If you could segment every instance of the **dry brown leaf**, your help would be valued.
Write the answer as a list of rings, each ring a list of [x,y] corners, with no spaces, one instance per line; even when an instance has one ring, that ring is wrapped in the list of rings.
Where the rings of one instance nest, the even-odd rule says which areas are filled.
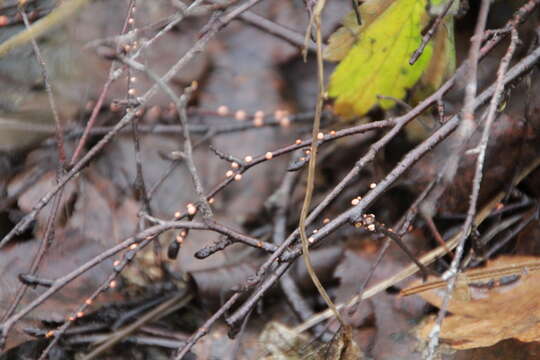
[[[44,193],[48,193],[56,184],[54,171],[49,171],[41,177],[30,187],[19,196],[17,202],[19,208],[25,213],[31,212],[33,207]],[[8,195],[11,196],[17,192],[32,176],[33,172],[30,170],[22,173],[11,180],[8,186]],[[73,198],[77,190],[77,182],[69,182],[64,188],[60,209],[66,209],[69,203]],[[51,205],[47,205],[46,210],[38,214],[37,218],[38,230],[37,234],[41,236],[46,226],[49,215]],[[61,220],[61,216],[57,217],[57,221]]]
[[[519,280],[505,286],[485,287],[475,287],[469,286],[471,300],[462,300],[457,296],[453,296],[447,310],[452,314],[444,319],[441,330],[441,341],[457,349],[466,349],[490,346],[502,340],[513,338],[525,342],[540,341],[540,289],[537,285],[540,280],[540,273],[524,271]],[[524,256],[503,256],[495,260],[489,262],[485,269],[507,267],[523,263],[529,263],[540,260],[536,257]],[[435,306],[440,307],[444,296],[445,287],[428,291],[418,294]],[[420,338],[427,339],[434,324],[434,318],[431,318],[420,327],[418,334]]]
[[[24,318],[18,322],[12,335],[8,337],[7,348],[12,348],[29,339],[28,335],[23,332],[23,328],[40,326],[40,320],[62,322],[66,317],[101,285],[112,272],[112,260],[107,260],[71,282],[65,287]],[[39,271],[39,277],[45,279],[56,279],[68,273],[85,263],[96,255],[103,252],[105,248],[102,243],[86,238],[84,233],[74,230],[57,229],[55,239],[45,256]],[[13,300],[15,294],[20,285],[18,275],[22,273],[28,273],[33,254],[37,252],[39,241],[18,241],[10,243],[0,251],[0,308],[4,312]],[[40,287],[34,288],[30,287],[21,303],[22,307],[26,305],[44,292],[46,288]],[[95,300],[94,306],[120,300],[115,292],[104,292]]]
[[[358,346],[352,338],[351,328],[340,330],[332,342],[328,345],[318,346],[306,336],[296,332],[291,328],[274,321],[268,324],[261,334],[259,339],[264,348],[270,354],[263,359],[267,360],[301,360],[305,359],[318,360],[357,360],[364,359],[364,355]]]
[[[260,342],[264,349],[269,354],[263,359],[268,360],[284,360],[301,359],[302,355],[300,354],[298,349],[302,349],[303,344],[307,344],[309,340],[307,336],[295,332],[286,326],[277,322],[270,322],[263,331],[260,336]],[[308,346],[303,350],[308,351],[313,349]]]
[[[493,346],[473,349],[457,351],[452,359],[453,360],[506,360],[510,359],[515,360],[531,360],[538,359],[538,354],[540,354],[540,343],[537,342],[525,343],[512,339],[501,341]]]

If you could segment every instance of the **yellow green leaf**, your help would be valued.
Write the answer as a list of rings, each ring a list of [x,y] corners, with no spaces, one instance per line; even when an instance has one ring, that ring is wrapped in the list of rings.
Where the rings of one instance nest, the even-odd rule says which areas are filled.
[[[427,45],[415,64],[410,65],[409,60],[422,41],[422,31],[429,21],[431,9],[435,12],[446,3],[445,0],[372,0],[368,0],[359,7],[363,25],[355,24],[352,20],[353,13],[346,16],[340,29],[330,37],[328,47],[325,52],[325,59],[333,61],[342,60],[332,75],[328,87],[328,95],[335,99],[335,111],[345,118],[364,115],[377,104],[386,110],[395,105],[394,99],[403,99],[411,88],[419,83],[421,97],[437,88],[454,66],[453,17],[450,13],[439,27],[434,38]]]
[[[360,12],[362,24],[358,24],[356,13],[353,11],[349,12],[342,20],[342,26],[329,37],[328,44],[324,50],[323,55],[324,59],[330,61],[340,61],[345,57],[356,42],[359,32],[373,22],[394,0],[381,0],[377,1],[370,1],[362,5],[358,11]]]

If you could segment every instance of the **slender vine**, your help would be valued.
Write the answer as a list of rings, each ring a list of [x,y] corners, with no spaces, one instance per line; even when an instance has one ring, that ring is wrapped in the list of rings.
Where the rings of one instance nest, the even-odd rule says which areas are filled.
[[[321,20],[321,14],[325,4],[325,0],[318,0],[314,7],[306,33],[306,44],[307,44],[312,27],[314,27],[316,32],[318,91],[317,100],[313,125],[311,149],[311,156],[309,161],[306,191],[303,204],[300,215],[299,225],[299,229],[303,253],[303,258],[308,272],[312,281],[320,294],[328,306],[342,325],[346,325],[343,319],[321,283],[314,270],[309,253],[309,241],[306,232],[306,220],[310,207],[314,187],[314,183],[317,155],[319,137],[320,121],[325,94],[322,49]],[[305,59],[307,51],[306,45],[304,48],[304,59]]]

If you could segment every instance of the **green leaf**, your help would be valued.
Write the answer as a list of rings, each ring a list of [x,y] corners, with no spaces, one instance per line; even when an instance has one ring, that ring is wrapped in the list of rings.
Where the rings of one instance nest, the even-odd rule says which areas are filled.
[[[430,19],[430,10],[436,10],[447,2],[444,0],[376,0],[367,0],[359,8],[362,19],[362,26],[351,21],[351,14],[347,15],[343,22],[344,26],[331,36],[325,54],[326,60],[341,61],[332,75],[328,87],[329,96],[335,98],[335,111],[346,118],[363,115],[378,104],[385,110],[395,105],[393,99],[404,99],[408,91],[419,82],[421,97],[440,85],[454,65],[453,16],[449,14],[437,31],[436,35],[427,45],[419,58],[413,66],[409,65],[409,60],[414,51],[420,46],[422,39],[422,31]]]

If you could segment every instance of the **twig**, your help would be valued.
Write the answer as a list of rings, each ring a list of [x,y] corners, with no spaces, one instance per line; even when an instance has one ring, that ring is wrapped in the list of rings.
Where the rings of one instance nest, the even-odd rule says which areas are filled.
[[[238,170],[237,174],[243,174],[251,168],[263,162],[270,161],[275,158],[289,153],[295,150],[303,148],[310,145],[313,140],[309,139],[303,141],[299,139],[294,144],[288,145],[273,151],[257,156],[249,156],[249,162],[244,160],[240,162],[242,165]],[[395,124],[395,120],[384,120],[381,121],[369,123],[338,131],[330,131],[329,134],[324,135],[323,140],[318,140],[321,144],[330,141],[343,137],[364,132],[387,127]],[[206,196],[207,200],[213,197],[234,180],[234,176],[226,178],[220,183],[213,187]],[[223,158],[227,158],[234,162],[227,154],[221,154]],[[312,217],[311,214],[306,221],[310,222]],[[187,214],[179,214],[178,217],[183,217]],[[298,232],[295,232],[295,236],[297,236]],[[285,250],[285,246],[281,251]],[[326,205],[327,205],[331,202],[329,201]]]
[[[45,63],[36,41],[33,37],[31,41],[37,60],[41,68],[41,71],[45,84],[49,102],[55,122],[55,130],[58,156],[59,160],[56,172],[56,182],[58,183],[63,173],[65,162],[65,156],[62,124],[60,120],[48,76]],[[54,240],[56,221],[63,195],[63,191],[60,191],[54,198],[51,212],[48,217],[45,233],[37,251],[33,257],[29,272],[30,275],[35,275],[38,271],[42,261],[47,251],[50,247]],[[16,292],[15,298],[2,318],[4,320],[11,316],[24,296],[28,285],[23,282]],[[29,29],[30,25],[25,12],[21,9],[20,13],[27,29]],[[3,239],[0,243],[0,248],[7,243]]]
[[[484,258],[486,259],[490,258],[493,254],[499,250],[524,229],[528,224],[534,220],[538,220],[539,215],[538,212],[538,207],[535,207],[533,210],[531,215],[524,219],[513,229],[502,239],[485,253]]]
[[[103,343],[91,352],[82,358],[82,360],[89,360],[94,359],[112,346],[128,336],[149,321],[156,321],[188,304],[193,298],[192,294],[179,293],[168,300],[157,306],[140,317],[133,323],[115,332]]]
[[[136,197],[141,203],[141,211],[152,216],[152,212],[144,178],[141,155],[141,150],[139,129],[139,115],[136,113],[131,123],[133,143],[134,145],[134,155],[136,172],[134,186]],[[135,91],[134,84],[136,81],[136,77],[132,76],[131,68],[126,68],[127,88],[127,103],[126,112],[133,111],[133,105],[136,101],[134,97]],[[134,31],[134,24],[135,18],[133,17],[135,6],[135,0],[130,0],[128,8],[126,21],[122,33]],[[155,253],[158,264],[161,264],[161,258],[159,248],[159,242],[155,242]],[[140,215],[139,217],[138,232],[145,228],[145,221]]]
[[[491,2],[490,0],[482,0],[481,6],[476,25],[469,52],[468,61],[467,84],[465,87],[465,98],[462,113],[463,118],[457,130],[458,139],[456,141],[454,153],[450,158],[447,166],[444,171],[444,183],[447,184],[452,182],[457,171],[458,163],[460,158],[459,155],[465,142],[473,134],[476,127],[474,112],[475,108],[474,104],[477,91],[477,72],[481,43],[486,25]],[[455,282],[458,269],[464,249],[464,244],[470,233],[476,211],[479,183],[473,180],[473,185],[467,217],[463,226],[454,257],[448,271],[443,276],[443,280],[449,280],[447,290],[435,324],[429,335],[429,343],[427,348],[423,354],[423,358],[431,360],[435,355],[435,350],[438,345],[441,324],[445,314]],[[425,214],[431,217],[435,214]],[[477,173],[474,174],[476,179]]]
[[[273,242],[277,245],[282,244],[285,239],[285,235],[287,222],[287,210],[289,206],[293,186],[298,177],[298,173],[289,173],[285,174],[281,185],[272,196],[272,205],[276,207],[275,211],[274,220]],[[290,305],[294,311],[303,322],[313,315],[313,311],[303,297],[298,287],[290,273],[286,272],[280,279],[280,285]],[[321,327],[314,330],[316,334],[320,333],[325,330]]]
[[[113,62],[110,67],[108,79],[104,85],[96,103],[93,109],[89,120],[86,126],[82,136],[72,156],[70,164],[73,165],[77,160],[94,126],[100,109],[105,99],[105,97],[113,81],[119,77],[122,69],[115,69],[115,63]],[[133,55],[133,59],[136,59],[141,53],[145,49],[153,44],[158,39],[178,24],[203,1],[198,0],[193,2],[184,13],[180,13],[173,17],[168,24],[150,39],[142,43],[141,45]],[[129,15],[125,21],[120,36],[124,35],[126,31],[128,22]],[[120,44],[117,44],[117,52],[120,52]]]
[[[391,242],[391,239],[386,238],[386,240],[380,249],[364,280],[361,284],[354,298],[359,299],[356,303],[349,301],[349,305],[347,307],[348,314],[351,315],[355,312],[363,299],[365,288],[366,288],[375,272],[376,268],[382,259]],[[393,228],[398,229],[397,234],[403,237],[414,220],[418,212],[418,206],[428,194],[434,183],[432,181],[421,194],[417,198]]]
[[[116,69],[116,64],[114,61],[110,67],[108,77],[101,91],[97,101],[92,110],[92,112],[81,137],[72,155],[70,162],[70,166],[74,165],[78,159],[89,137],[91,129],[95,126],[98,114],[102,106],[109,89],[112,84],[120,75]],[[120,36],[124,35],[128,28],[128,23],[134,3],[130,2],[125,20],[120,33]],[[120,51],[120,45],[117,45],[117,51]]]
[[[463,255],[465,241],[468,237],[472,227],[474,215],[476,214],[477,203],[482,179],[486,151],[491,129],[505,86],[504,79],[518,40],[517,31],[514,29],[512,33],[510,45],[499,66],[495,88],[488,111],[487,119],[485,124],[480,142],[477,148],[478,155],[470,198],[470,203],[465,222],[463,226],[462,235],[458,242],[455,255],[451,264],[450,268],[443,276],[443,280],[448,280],[447,289],[439,312],[434,326],[429,335],[429,343],[426,356],[427,359],[432,359],[435,355],[435,350],[438,344],[442,321],[443,321],[457,277],[460,262]],[[480,50],[481,35],[484,30],[490,5],[490,0],[483,0],[475,33],[476,38],[472,45],[470,58],[472,63],[478,60],[476,53]],[[466,98],[463,112],[464,116],[463,121],[474,121],[474,98],[476,94],[476,73],[471,75],[475,83],[474,86],[470,82],[467,86]]]
[[[173,17],[163,29],[162,29],[151,38],[143,42],[137,51],[133,56],[134,61],[141,53],[143,51],[150,46],[161,37],[168,32],[175,26],[177,25],[187,17],[199,7],[203,0],[195,0],[190,6],[185,9],[181,10],[175,15]]]
[[[374,229],[373,231],[382,233],[386,237],[390,239],[400,247],[405,253],[418,267],[422,274],[424,280],[426,280],[430,272],[422,263],[420,263],[408,248],[403,242],[401,236],[390,229],[387,229],[382,223],[374,222]],[[368,228],[371,225],[367,225]]]
[[[394,128],[378,141],[371,146],[367,154],[357,161],[354,167],[321,203],[312,211],[307,219],[308,224],[318,216],[342,191],[359,173],[362,168],[368,163],[373,160],[377,152],[387,144],[403,127],[406,124],[418,116],[441,98],[453,85],[456,80],[467,68],[465,63],[456,72],[453,76],[434,93],[419,104],[405,115],[393,120]],[[496,44],[502,39],[500,38],[494,38],[482,48],[482,56],[491,51]],[[298,236],[298,232],[294,231],[285,242],[287,246]],[[492,93],[486,90],[481,96],[484,95],[484,98],[480,97],[479,103],[483,103]],[[531,5],[524,14],[527,14],[535,8]]]
[[[370,147],[370,150],[363,156],[340,182],[323,200],[310,214],[305,223],[310,223],[326,209],[339,195],[354,178],[358,175],[365,164],[373,160],[378,150],[394,137],[405,124],[413,119],[420,114],[426,109],[452,86],[455,76],[454,76],[435,93],[426,99],[407,114],[395,120],[395,126],[382,138]],[[280,255],[282,261],[287,262],[276,269],[256,290],[244,304],[241,308],[236,311],[227,321],[230,327],[237,323],[266,291],[286,270],[291,262],[301,254],[298,248],[296,252],[292,257],[287,257],[281,256],[286,248],[288,248],[297,237],[299,233],[297,229],[288,237],[260,268],[257,274],[259,280],[264,275],[269,267]],[[312,237],[315,239],[321,236],[320,231]]]
[[[136,253],[142,249],[152,241],[156,236],[149,236],[135,246],[131,245],[129,250],[124,254],[122,261],[118,260],[113,265],[113,271],[91,295],[74,311],[58,329],[47,333],[47,337],[54,337],[41,354],[39,360],[45,360],[48,354],[64,334],[74,322],[85,314],[86,310],[96,299],[103,292],[110,288],[114,288],[116,283],[116,279],[124,268],[135,258]]]
[[[264,17],[257,14],[251,11],[247,11],[240,15],[240,18],[246,22],[269,33],[287,41],[292,44],[300,48],[305,47],[304,38],[301,34],[294,31],[284,26],[269,20]],[[313,52],[317,51],[316,43],[315,45],[312,41],[309,41],[307,45],[308,49]]]
[[[57,145],[57,149],[59,160],[57,175],[57,182],[62,173],[66,157],[64,147],[64,139],[63,137],[64,133],[63,126],[60,119],[47,71],[45,62],[42,56],[35,38],[32,38],[31,41],[36,57],[40,66],[51,110],[55,123],[55,134]],[[23,19],[26,29],[30,29],[30,24],[27,16],[24,10],[21,10],[20,13]]]
[[[421,43],[419,47],[415,51],[412,55],[409,61],[409,65],[414,65],[414,64],[422,54],[425,48],[439,27],[440,23],[446,16],[453,4],[456,0],[448,0],[448,1],[443,10],[435,19],[432,23],[428,31],[424,35]]]
[[[277,252],[280,251],[279,249],[273,248],[275,249],[270,250],[274,252],[270,258],[273,258],[272,262],[273,261],[282,254],[284,250],[282,250],[281,251],[278,255]],[[267,159],[263,156],[258,163],[269,160]],[[276,274],[272,274],[272,277],[279,278],[279,274],[275,273]],[[283,151],[283,155],[284,154],[293,150],[291,149],[287,149],[287,151]],[[257,292],[261,293],[261,297],[264,292],[265,291],[260,292],[260,287],[256,292]],[[170,223],[166,224],[167,225],[163,224],[159,226],[170,226]],[[325,140],[330,137],[331,136],[325,135]],[[5,328],[6,327],[2,328],[3,331],[6,332]],[[208,32],[204,34],[203,33],[203,38],[207,33],[208,35]],[[222,315],[220,315],[214,319],[214,321],[220,316]],[[329,233],[328,231],[327,233],[323,235],[328,235]],[[234,299],[233,303],[236,301],[236,297],[235,300]],[[116,133],[120,130],[118,130],[114,133]],[[226,183],[230,183],[230,179],[229,181]],[[275,254],[278,257],[274,257]],[[294,257],[290,257],[291,260]],[[359,215],[362,213],[360,212],[358,215]],[[178,224],[178,222],[174,223],[177,224]],[[273,276],[276,275],[277,275],[277,277]],[[221,184],[217,187],[221,186]],[[202,331],[204,332],[204,328]],[[218,27],[220,26],[215,25]],[[275,155],[274,153],[271,154]],[[480,99],[480,98],[481,97],[477,98]],[[268,268],[268,267],[269,266],[265,267]],[[179,227],[182,228],[184,227]],[[287,255],[289,254],[284,254]],[[223,188],[222,186],[221,188]],[[174,228],[176,228],[175,226]],[[234,298],[234,296],[232,297]],[[5,324],[3,325],[5,326]],[[509,73],[510,75],[510,72]],[[111,136],[112,138],[112,135]],[[338,193],[339,195],[339,192]]]
[[[128,343],[131,343],[135,345],[140,345],[162,347],[168,349],[175,349],[185,343],[182,341],[161,337],[136,335],[138,336],[130,336],[122,340]],[[66,343],[72,345],[76,345],[92,343],[102,341],[108,339],[110,335],[95,334],[97,335],[82,335],[74,336],[66,340]]]
[[[201,326],[188,340],[185,345],[179,348],[171,359],[180,360],[186,355],[199,339],[207,334],[211,326],[227,311],[231,308],[238,299],[240,297],[240,293],[235,293],[222,305],[220,309]]]

